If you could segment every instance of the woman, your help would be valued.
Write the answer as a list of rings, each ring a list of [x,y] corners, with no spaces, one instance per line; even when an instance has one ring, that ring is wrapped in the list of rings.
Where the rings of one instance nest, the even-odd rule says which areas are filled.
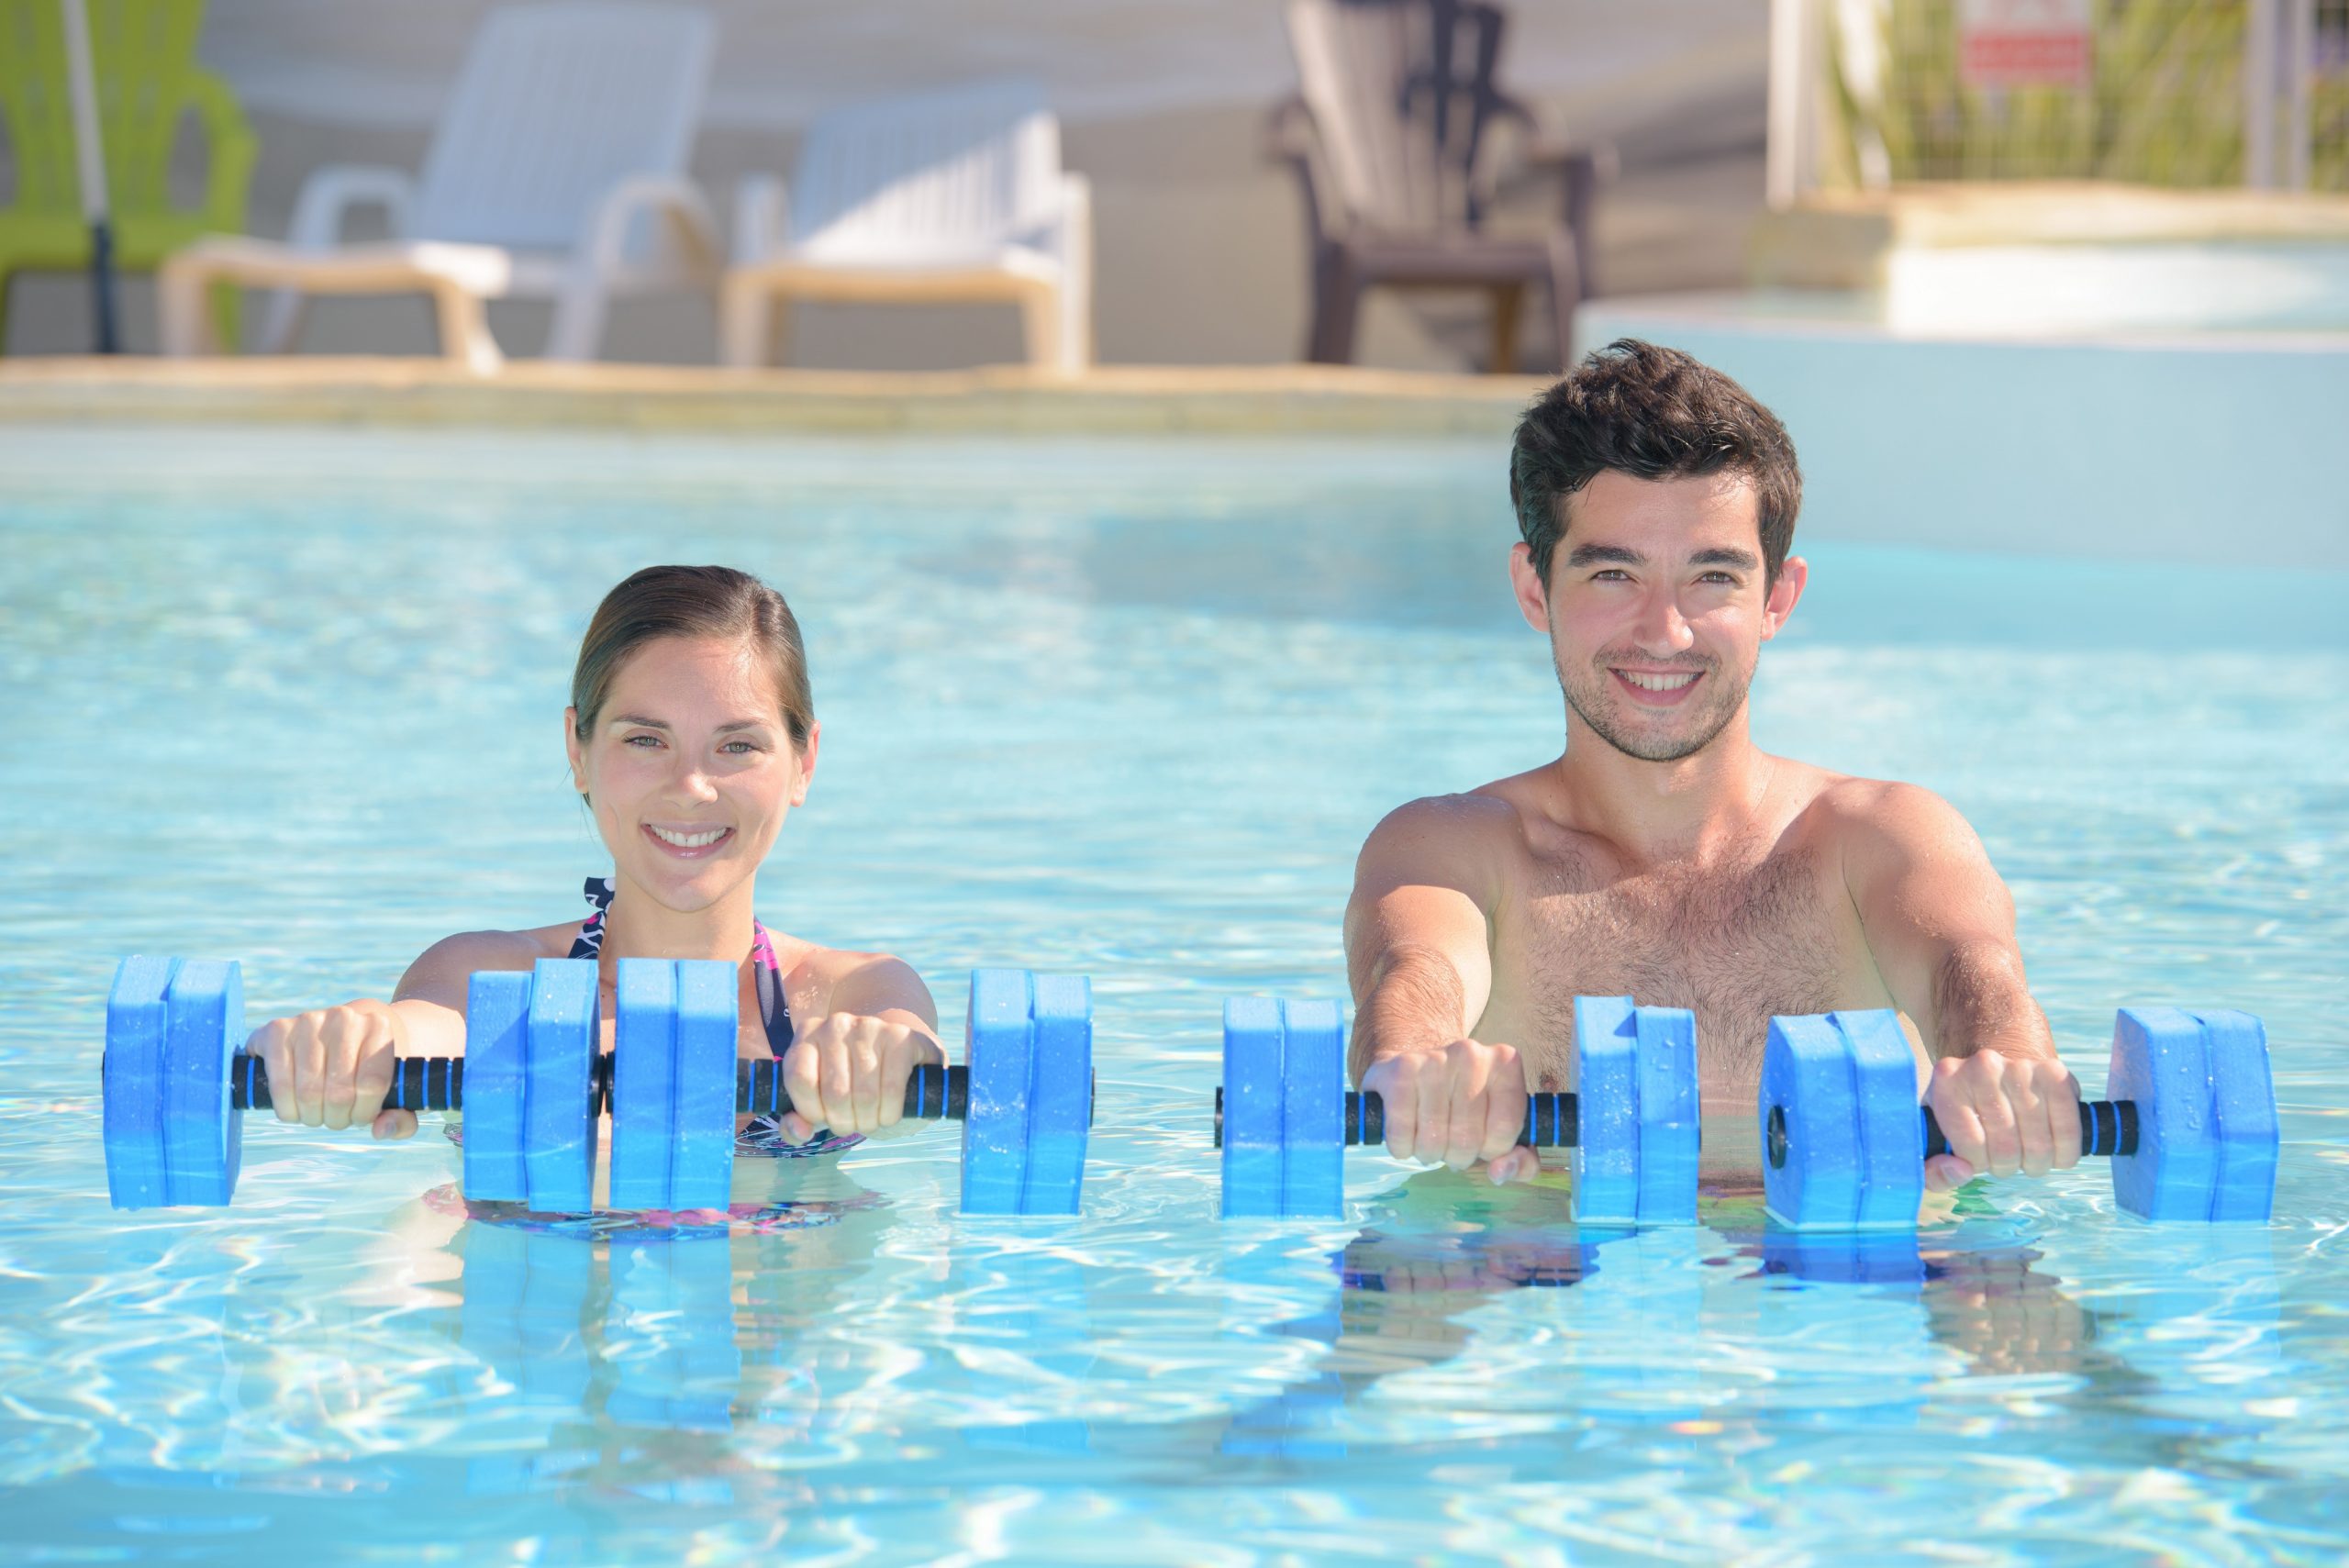
[[[636,573],[606,595],[583,639],[565,721],[573,779],[615,862],[614,876],[587,883],[593,911],[585,919],[527,930],[467,932],[439,940],[410,965],[389,1002],[363,999],[272,1021],[254,1032],[248,1048],[263,1061],[279,1119],[339,1129],[368,1119],[376,1138],[408,1138],[417,1128],[414,1112],[383,1108],[395,1057],[462,1054],[468,976],[480,970],[529,970],[540,958],[595,958],[601,976],[606,1050],[609,1048],[618,958],[728,959],[740,969],[740,1055],[779,1055],[793,1110],[763,1140],[772,1152],[824,1153],[897,1123],[913,1066],[942,1062],[932,998],[911,967],[886,954],[835,950],[765,929],[753,915],[756,873],[792,807],[804,803],[819,748],[800,633],[784,597],[757,579],[725,567],[656,566]]]

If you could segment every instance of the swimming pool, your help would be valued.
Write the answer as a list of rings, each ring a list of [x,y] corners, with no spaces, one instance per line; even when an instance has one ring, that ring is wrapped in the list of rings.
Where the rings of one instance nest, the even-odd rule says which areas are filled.
[[[0,427],[0,651],[13,742],[1,751],[0,1525],[19,1560],[957,1562],[2338,1561],[2346,1546],[2349,1028],[2339,1012],[2349,939],[2349,575],[1983,555],[1855,542],[1831,513],[1801,538],[1815,588],[1755,687],[1761,742],[1837,767],[1923,781],[1969,813],[2014,889],[2036,990],[2091,1090],[2117,1003],[2215,1000],[2265,1015],[2286,1139],[2274,1227],[2212,1233],[2116,1218],[2101,1171],[1985,1187],[1919,1245],[1793,1247],[1743,1198],[1710,1201],[1694,1231],[1578,1237],[1556,1180],[1503,1192],[1354,1154],[1344,1223],[1230,1227],[1217,1220],[1208,1111],[1226,994],[1339,994],[1338,912],[1362,835],[1388,806],[1525,765],[1557,734],[1555,684],[1507,602],[1499,452],[1473,443],[819,441]],[[744,1164],[737,1192],[766,1215],[714,1241],[624,1227],[600,1238],[464,1224],[447,1201],[455,1150],[252,1125],[235,1209],[117,1214],[106,1208],[96,1126],[100,1001],[116,956],[134,950],[244,958],[250,1015],[387,986],[417,947],[453,928],[561,919],[600,860],[557,750],[570,657],[597,595],[651,560],[728,561],[782,585],[806,621],[824,746],[815,787],[763,884],[768,919],[829,940],[893,948],[923,971],[958,1041],[965,971],[1005,962],[1093,977],[1100,1086],[1084,1217],[1056,1223],[956,1217],[952,1133],[930,1130],[820,1169]]]

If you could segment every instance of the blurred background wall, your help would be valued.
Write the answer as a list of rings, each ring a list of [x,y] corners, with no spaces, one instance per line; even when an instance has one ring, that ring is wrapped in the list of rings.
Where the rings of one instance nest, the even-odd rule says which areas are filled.
[[[752,171],[787,172],[797,134],[812,113],[857,97],[1009,73],[1041,81],[1063,122],[1063,159],[1094,181],[1098,358],[1106,363],[1254,363],[1300,357],[1308,296],[1303,219],[1291,177],[1264,157],[1264,113],[1296,81],[1277,0],[873,0],[847,6],[800,0],[699,0],[719,20],[720,53],[693,169],[727,224],[737,178]],[[1763,208],[1768,0],[1518,0],[1504,58],[1503,84],[1545,107],[1575,139],[1613,143],[1621,172],[1601,194],[1596,228],[1601,295],[1727,285],[1742,280],[1744,232]],[[250,207],[253,232],[281,238],[304,175],[330,161],[419,166],[440,104],[487,0],[211,0],[202,55],[242,99],[262,145]],[[1019,360],[1018,324],[1009,308],[809,306],[796,314],[789,361],[796,366],[905,369]],[[1467,369],[1487,329],[1481,299],[1405,301],[1381,291],[1366,306],[1357,359],[1402,368]],[[311,351],[429,353],[435,343],[426,306],[414,298],[321,302],[301,343]],[[712,306],[706,296],[620,304],[604,353],[611,359],[710,363],[716,351]],[[19,282],[6,344],[10,352],[79,352],[87,343],[86,295],[78,279],[31,276]],[[492,323],[511,352],[538,352],[549,309],[518,301],[491,306]],[[136,276],[123,291],[127,347],[155,345],[150,280]],[[1531,370],[1554,364],[1547,322],[1529,307],[1520,363]],[[1555,211],[1555,181],[1520,189],[1515,201],[1529,225]]]

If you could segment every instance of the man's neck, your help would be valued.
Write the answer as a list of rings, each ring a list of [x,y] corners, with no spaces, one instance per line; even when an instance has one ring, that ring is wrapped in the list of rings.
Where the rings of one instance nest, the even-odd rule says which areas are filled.
[[[1631,862],[1644,865],[1666,861],[1708,859],[1716,848],[1748,838],[1762,816],[1775,760],[1752,744],[1742,710],[1698,751],[1668,762],[1633,758],[1612,746],[1569,712],[1567,746],[1556,767],[1572,826],[1609,841]]]
[[[740,888],[708,908],[687,912],[666,908],[647,893],[622,878],[606,917],[606,936],[603,951],[616,958],[718,959],[740,963],[754,941],[753,884],[746,881]]]

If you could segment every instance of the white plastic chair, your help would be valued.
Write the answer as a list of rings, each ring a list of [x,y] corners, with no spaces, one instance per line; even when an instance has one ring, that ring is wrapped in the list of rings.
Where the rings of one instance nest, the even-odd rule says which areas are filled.
[[[1031,83],[1002,82],[859,104],[826,114],[809,127],[792,178],[791,194],[773,176],[752,176],[739,186],[734,261],[721,285],[720,350],[726,364],[748,368],[779,356],[787,300],[793,298],[874,302],[1007,300],[1020,306],[1029,361],[1038,367],[1074,372],[1091,362],[1091,232],[1089,183],[1060,167],[1059,125]]]
[[[158,280],[164,352],[182,355],[214,350],[202,304],[214,280],[278,289],[262,334],[263,352],[290,349],[308,295],[423,291],[435,299],[444,355],[485,373],[502,359],[482,313],[484,299],[509,296],[553,297],[557,306],[547,356],[575,361],[595,354],[613,296],[712,284],[721,262],[718,232],[705,197],[685,176],[712,59],[715,27],[701,11],[616,0],[555,0],[493,10],[471,46],[418,178],[398,169],[338,165],[315,170],[301,188],[286,244],[239,236],[209,236],[165,261]],[[346,214],[367,204],[385,210],[392,240],[349,246],[340,240]]]

